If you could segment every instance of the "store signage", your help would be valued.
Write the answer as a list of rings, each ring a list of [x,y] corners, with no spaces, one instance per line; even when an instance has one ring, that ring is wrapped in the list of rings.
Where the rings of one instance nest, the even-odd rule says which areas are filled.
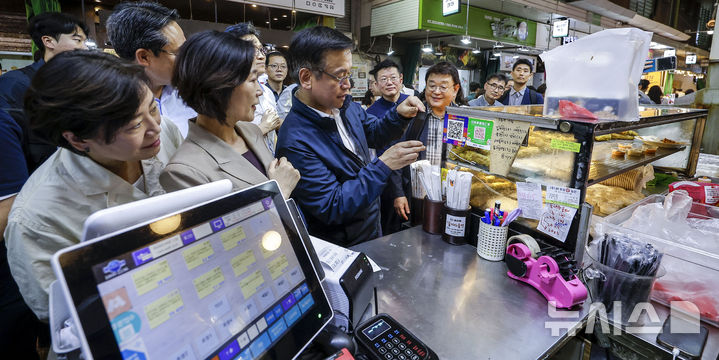
[[[447,16],[459,13],[460,9],[460,0],[443,0],[443,16]]]
[[[302,11],[311,13],[336,17],[344,17],[345,11],[345,0],[253,0],[252,3],[260,5],[286,9]],[[246,1],[236,0],[229,0],[236,2],[244,3]]]
[[[676,50],[674,49],[667,49],[666,51],[665,49],[663,56],[667,57],[670,56],[676,56]]]
[[[577,40],[579,38],[575,36],[566,36],[561,39],[562,45],[568,44]]]
[[[443,17],[443,2],[435,0],[420,0],[420,30],[431,30],[448,34],[465,35],[465,31],[470,37],[501,41],[505,43],[513,43],[532,47],[536,45],[537,29],[537,23],[527,19],[494,12],[473,6],[468,7],[470,22],[466,24],[466,14],[457,13]]]
[[[552,28],[552,37],[558,38],[568,36],[569,30],[569,21],[570,20],[566,19],[565,20],[561,20],[557,21],[554,22]]]
[[[689,65],[690,64],[696,64],[697,60],[697,58],[696,54],[687,54],[685,60],[685,64]]]

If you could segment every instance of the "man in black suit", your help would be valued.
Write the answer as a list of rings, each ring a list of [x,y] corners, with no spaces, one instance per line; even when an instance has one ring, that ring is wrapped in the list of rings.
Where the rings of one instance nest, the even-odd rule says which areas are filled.
[[[527,88],[527,84],[533,73],[531,61],[521,58],[514,63],[511,74],[513,82],[513,86],[497,101],[508,106],[515,105],[544,104],[544,100],[542,95],[531,89]]]

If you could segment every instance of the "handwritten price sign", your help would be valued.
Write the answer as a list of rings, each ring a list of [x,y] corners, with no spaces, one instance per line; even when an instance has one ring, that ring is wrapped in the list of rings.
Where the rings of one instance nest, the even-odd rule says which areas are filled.
[[[560,241],[565,242],[567,236],[577,209],[553,203],[547,203],[542,214],[537,230],[538,230]]]

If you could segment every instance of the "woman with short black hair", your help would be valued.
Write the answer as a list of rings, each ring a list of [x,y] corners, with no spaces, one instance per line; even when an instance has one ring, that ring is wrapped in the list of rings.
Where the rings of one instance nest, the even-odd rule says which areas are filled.
[[[273,179],[277,180],[284,195],[289,197],[300,178],[299,172],[284,158],[276,159],[265,145],[261,129],[252,122],[256,105],[262,92],[257,79],[259,66],[255,61],[255,48],[251,42],[240,39],[230,34],[216,31],[207,31],[193,35],[182,47],[176,60],[172,83],[186,103],[198,113],[197,118],[190,120],[188,136],[161,175],[160,181],[165,189],[172,191],[224,179],[232,180],[234,191]]]
[[[125,62],[115,56],[95,51],[76,50],[56,55],[36,73],[25,99],[25,111],[32,126],[43,132],[59,149],[31,175],[14,202],[4,236],[7,244],[10,269],[27,304],[43,322],[48,320],[48,294],[50,283],[56,279],[50,266],[50,259],[56,251],[80,242],[84,220],[93,213],[109,207],[150,197],[164,192],[159,183],[159,172],[182,141],[179,131],[172,122],[161,118],[142,67]]]

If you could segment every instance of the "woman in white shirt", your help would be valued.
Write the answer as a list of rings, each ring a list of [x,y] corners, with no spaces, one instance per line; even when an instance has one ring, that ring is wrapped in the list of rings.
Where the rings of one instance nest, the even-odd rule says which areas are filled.
[[[9,267],[24,299],[41,321],[48,321],[48,297],[49,285],[55,278],[49,260],[56,251],[80,242],[83,223],[88,216],[99,210],[164,193],[159,184],[159,175],[164,165],[180,144],[182,138],[176,126],[170,121],[163,121],[147,83],[147,79],[142,67],[125,62],[114,56],[100,52],[78,50],[57,55],[37,72],[26,95],[25,111],[32,125],[42,130],[59,149],[40,167],[30,177],[18,195],[11,210],[4,238],[7,243]]]

